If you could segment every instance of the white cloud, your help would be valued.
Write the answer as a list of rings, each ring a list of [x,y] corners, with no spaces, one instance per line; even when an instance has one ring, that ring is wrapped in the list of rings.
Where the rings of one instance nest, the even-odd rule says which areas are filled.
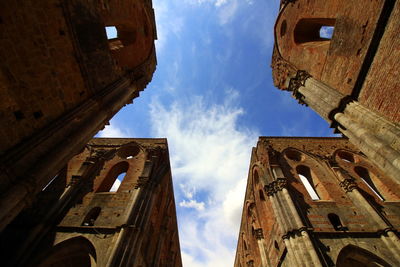
[[[117,126],[111,121],[111,124],[106,126],[105,127],[102,131],[99,131],[96,136],[96,137],[100,137],[117,138],[128,138],[133,136],[128,129],[127,131],[126,128],[121,128]]]
[[[197,210],[198,211],[203,211],[205,207],[205,203],[203,202],[196,202],[198,201],[191,199],[193,200],[188,201],[184,200],[179,203],[179,205],[180,207],[193,208]]]
[[[164,0],[156,0],[152,2],[155,11],[156,23],[157,34],[158,38],[156,42],[157,53],[162,52],[165,45],[172,34],[179,38],[181,32],[184,25],[184,20],[182,16],[178,16],[177,12],[173,13],[168,11],[172,8],[175,8],[171,3]]]
[[[233,264],[237,238],[239,229],[241,209],[243,202],[251,149],[256,143],[258,136],[257,132],[247,128],[239,127],[238,122],[239,117],[243,114],[243,110],[234,103],[240,96],[237,90],[229,89],[226,93],[225,102],[219,105],[215,104],[207,105],[201,97],[192,97],[188,103],[174,103],[170,106],[165,106],[154,100],[151,106],[151,117],[153,128],[153,135],[168,138],[169,149],[174,183],[179,186],[175,188],[176,203],[178,202],[180,239],[184,266],[229,266]]]
[[[228,3],[227,0],[218,0],[216,4],[219,3],[220,7],[219,14],[219,21],[221,25],[223,25],[229,23],[234,17],[238,9],[238,0],[230,0]]]

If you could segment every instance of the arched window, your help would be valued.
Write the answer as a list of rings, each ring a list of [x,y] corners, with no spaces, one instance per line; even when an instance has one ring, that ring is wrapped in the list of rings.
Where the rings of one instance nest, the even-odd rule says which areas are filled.
[[[328,216],[328,218],[330,222],[336,231],[337,230],[343,230],[343,226],[341,222],[340,218],[337,214],[331,213],[329,213]]]
[[[393,266],[381,258],[371,252],[356,246],[352,245],[348,245],[341,250],[337,258],[336,266],[339,267],[362,266],[377,266],[388,267]]]
[[[333,32],[333,27],[335,23],[335,19],[317,18],[310,18],[306,19],[300,19],[295,27],[294,32],[294,40],[296,44],[301,44],[311,42],[315,42],[328,41],[332,38]]]
[[[118,163],[112,167],[97,189],[96,192],[115,192],[117,191],[129,168],[129,163],[125,161]]]
[[[31,259],[29,266],[42,267],[47,267],[51,266],[64,267],[76,266],[85,267],[92,267],[96,266],[96,251],[94,247],[90,241],[80,236],[81,237],[76,237],[63,241],[55,246],[49,250],[39,254],[38,258],[34,259]]]
[[[88,212],[83,221],[81,225],[84,226],[94,226],[95,222],[97,219],[101,211],[101,208],[99,207],[94,207]]]
[[[301,165],[300,165],[298,166],[297,166],[296,170],[301,181],[306,189],[312,200],[320,200],[320,198],[315,189],[315,186],[313,181],[311,172],[309,168],[305,166]]]
[[[363,168],[365,167],[358,166],[354,168],[354,170],[361,179],[376,196],[382,201],[384,201],[385,200],[383,196],[381,195],[376,186],[371,178],[370,174],[367,169]]]

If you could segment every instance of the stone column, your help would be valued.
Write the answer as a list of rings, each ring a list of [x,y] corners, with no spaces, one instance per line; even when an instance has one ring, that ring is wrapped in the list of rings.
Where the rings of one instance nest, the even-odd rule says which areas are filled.
[[[287,189],[287,178],[275,177],[279,174],[284,175],[278,166],[274,166],[274,175],[276,180],[266,186],[268,194],[276,204],[273,203],[273,208],[278,210],[274,212],[282,214],[281,220],[283,224],[283,229],[286,233],[283,238],[288,250],[288,254],[292,254],[292,258],[298,266],[323,266],[320,260],[305,226],[291,197]]]
[[[269,266],[269,264],[267,262],[268,258],[267,258],[265,245],[264,241],[264,237],[262,228],[257,228],[259,229],[255,229],[255,235],[257,242],[258,247],[260,252],[261,259],[261,263],[263,267],[265,266]]]

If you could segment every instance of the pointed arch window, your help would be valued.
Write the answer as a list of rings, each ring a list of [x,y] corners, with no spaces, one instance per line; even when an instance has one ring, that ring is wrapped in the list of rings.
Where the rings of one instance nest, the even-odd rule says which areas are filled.
[[[378,189],[371,178],[370,174],[366,168],[359,166],[358,166],[354,168],[354,170],[361,179],[368,187],[381,201],[385,201],[384,197],[382,195],[379,191]]]
[[[309,168],[305,166],[301,165],[299,165],[296,169],[296,170],[301,181],[306,189],[312,200],[320,200],[320,199],[319,195],[318,195],[314,185],[311,172]]]
[[[122,161],[113,166],[102,181],[98,188],[97,188],[96,192],[116,192],[125,177],[127,172],[129,168],[129,163],[125,161]]]

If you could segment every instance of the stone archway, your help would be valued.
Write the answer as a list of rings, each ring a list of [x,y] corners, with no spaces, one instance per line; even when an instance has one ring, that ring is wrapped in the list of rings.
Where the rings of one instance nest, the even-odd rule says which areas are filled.
[[[75,237],[64,241],[58,244],[42,255],[32,266],[39,267],[55,267],[53,266],[62,267],[78,266],[81,267],[96,267],[96,253],[94,247],[90,241],[83,237]]]
[[[392,266],[384,260],[378,256],[370,252],[369,251],[353,245],[348,245],[341,250],[338,256],[336,266],[339,267],[355,267],[353,266],[362,267],[388,267]]]

